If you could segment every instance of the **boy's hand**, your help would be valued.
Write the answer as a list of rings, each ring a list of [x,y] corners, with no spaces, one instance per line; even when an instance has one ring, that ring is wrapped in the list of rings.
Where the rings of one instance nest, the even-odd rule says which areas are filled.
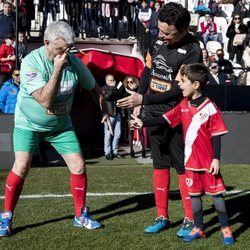
[[[142,120],[141,120],[134,115],[132,113],[131,116],[133,119],[134,120],[130,120],[130,129],[136,128],[137,129],[141,128],[143,125],[143,124]]]
[[[217,175],[219,173],[220,167],[220,161],[217,159],[213,159],[212,163],[211,164],[209,172],[213,175]]]

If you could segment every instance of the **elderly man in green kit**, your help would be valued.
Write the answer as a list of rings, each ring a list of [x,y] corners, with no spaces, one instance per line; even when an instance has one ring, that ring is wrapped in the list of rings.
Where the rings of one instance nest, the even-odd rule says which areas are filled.
[[[110,127],[110,131],[112,131],[109,117],[106,112],[106,104],[100,89],[91,73],[83,63],[75,56],[67,52],[74,43],[75,35],[71,27],[66,22],[58,21],[50,24],[45,31],[44,40],[44,46],[33,51],[27,56],[24,59],[21,66],[21,86],[17,102],[15,113],[15,122],[13,138],[14,140],[15,162],[11,171],[7,177],[5,193],[5,203],[4,212],[0,214],[0,236],[7,236],[11,235],[11,228],[13,213],[17,202],[21,193],[25,178],[29,172],[32,156],[40,140],[49,142],[57,151],[62,157],[66,163],[70,171],[70,190],[72,194],[75,208],[74,226],[90,229],[94,229],[102,227],[101,223],[91,218],[88,211],[88,207],[85,206],[85,200],[87,188],[87,179],[84,160],[78,140],[75,133],[71,121],[70,114],[75,88],[79,82],[84,89],[91,91],[99,102],[100,107],[103,114],[102,122],[107,122]]]

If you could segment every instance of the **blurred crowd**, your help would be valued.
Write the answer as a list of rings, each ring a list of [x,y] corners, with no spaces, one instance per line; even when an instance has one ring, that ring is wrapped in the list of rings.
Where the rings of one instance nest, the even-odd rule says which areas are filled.
[[[1,1],[0,14],[0,85],[13,78],[13,70],[19,67],[22,60],[27,53],[27,43],[31,40],[34,35],[32,28],[32,24],[39,16],[40,28],[39,32],[37,36],[43,36],[43,32],[50,21],[61,20],[67,21],[73,28],[77,36],[83,39],[95,37],[99,39],[122,38],[136,42],[141,39],[145,46],[146,51],[154,44],[158,36],[157,20],[159,11],[164,2],[159,0],[155,1],[149,0],[91,1],[93,0],[82,1],[78,0],[71,1],[47,0],[36,1],[30,0],[19,0],[18,20],[16,20],[16,0]],[[190,32],[196,36],[202,49],[204,64],[210,69],[210,77],[209,84],[228,85],[250,85],[250,4],[249,0],[207,0],[209,1],[198,0],[191,14],[196,18],[196,22],[192,23],[190,27]],[[16,24],[18,21],[18,37],[15,37],[16,33]],[[143,36],[138,34],[138,29],[143,30]],[[63,16],[58,13],[64,12]]]

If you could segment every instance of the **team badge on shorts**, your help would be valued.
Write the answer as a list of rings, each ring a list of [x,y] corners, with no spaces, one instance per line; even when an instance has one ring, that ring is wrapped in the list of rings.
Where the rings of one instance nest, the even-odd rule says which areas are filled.
[[[188,187],[191,187],[193,184],[193,180],[190,178],[186,178],[186,183]]]

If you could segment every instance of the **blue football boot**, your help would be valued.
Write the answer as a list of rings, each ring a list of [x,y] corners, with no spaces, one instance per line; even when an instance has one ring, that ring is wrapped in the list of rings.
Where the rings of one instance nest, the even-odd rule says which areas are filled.
[[[182,238],[186,236],[191,232],[194,227],[194,221],[189,220],[189,218],[185,217],[181,228],[178,230],[177,235],[178,237]]]
[[[11,234],[12,218],[12,212],[9,211],[7,212],[0,213],[0,237],[10,236]]]
[[[75,215],[74,222],[74,226],[79,227],[84,227],[88,229],[95,229],[103,227],[101,226],[103,225],[99,222],[91,218],[91,216],[89,214],[89,209],[88,207],[84,207],[82,210],[82,213],[80,217],[76,217]]]
[[[157,218],[156,219],[153,225],[149,226],[150,227],[145,228],[144,232],[150,234],[158,233],[168,228],[170,224],[170,220],[169,219],[162,216],[161,216]]]

